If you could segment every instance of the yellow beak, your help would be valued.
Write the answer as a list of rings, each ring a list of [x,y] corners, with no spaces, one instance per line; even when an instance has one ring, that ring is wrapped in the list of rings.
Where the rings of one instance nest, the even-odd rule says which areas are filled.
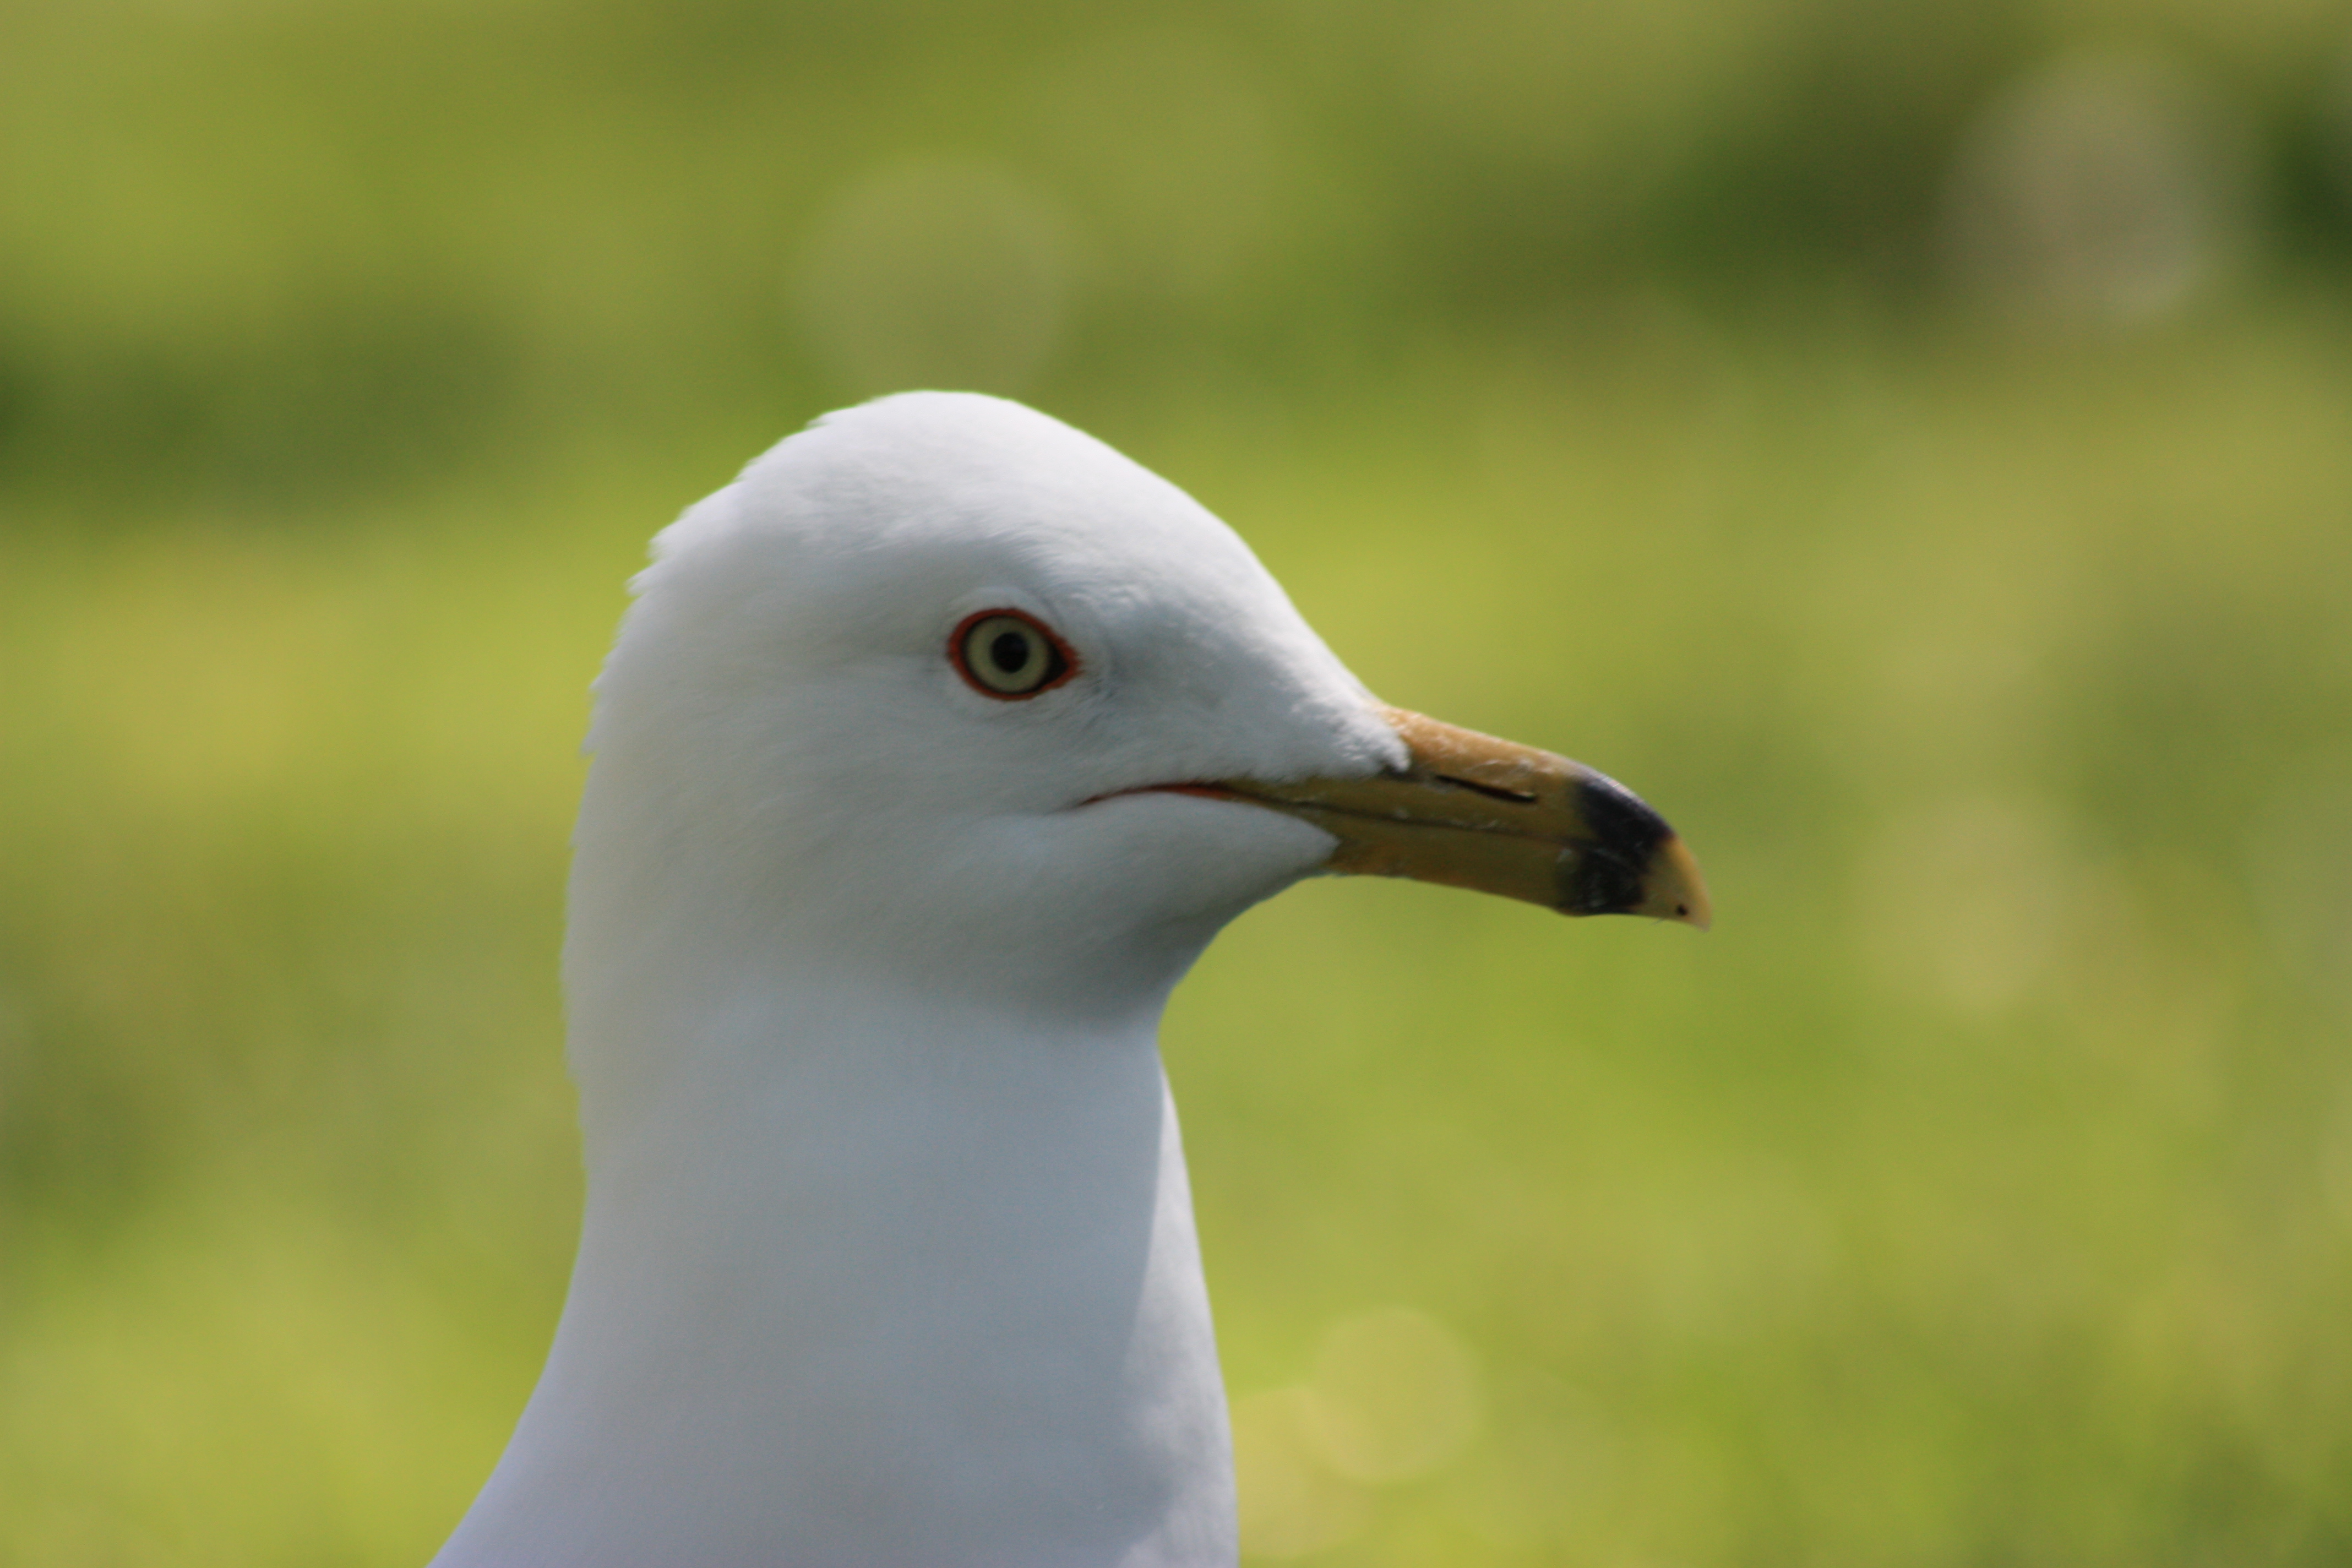
[[[1334,871],[1409,878],[1521,899],[1570,915],[1626,913],[1681,921],[1705,930],[1712,911],[1696,858],[1665,822],[1643,802],[1603,774],[1561,756],[1444,723],[1408,710],[1389,709],[1384,713],[1411,752],[1403,769],[1367,778],[1272,784],[1251,780],[1219,781],[1215,792],[1301,816],[1340,840],[1328,865]]]

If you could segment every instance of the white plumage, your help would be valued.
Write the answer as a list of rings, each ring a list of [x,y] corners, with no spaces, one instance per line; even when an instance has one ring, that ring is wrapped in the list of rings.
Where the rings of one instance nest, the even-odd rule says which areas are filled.
[[[982,396],[917,393],[837,414],[779,445],[661,535],[599,686],[563,960],[589,1177],[581,1256],[547,1369],[495,1474],[437,1562],[441,1568],[1216,1564],[1235,1559],[1234,1487],[1224,1406],[1174,1113],[1157,1054],[1156,1024],[1170,990],[1227,920],[1334,858],[1333,805],[1301,783],[1408,779],[1412,732],[1349,675],[1233,532],[1176,489],[1045,416]],[[1024,699],[982,689],[959,663],[958,629],[994,609],[1049,630],[1072,658],[1069,678]]]

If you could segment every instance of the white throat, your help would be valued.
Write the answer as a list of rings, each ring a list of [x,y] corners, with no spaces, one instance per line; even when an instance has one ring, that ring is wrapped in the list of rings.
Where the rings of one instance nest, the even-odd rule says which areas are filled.
[[[1058,1021],[944,1006],[921,995],[845,993],[839,974],[794,973],[789,963],[720,1005],[685,1009],[664,1042],[667,1086],[614,1119],[591,1112],[589,1195],[580,1258],[548,1369],[498,1470],[437,1564],[480,1565],[920,1565],[1204,1564],[1235,1558],[1232,1470],[1223,1403],[1179,1135],[1154,1040],[1162,986],[1126,1018]]]

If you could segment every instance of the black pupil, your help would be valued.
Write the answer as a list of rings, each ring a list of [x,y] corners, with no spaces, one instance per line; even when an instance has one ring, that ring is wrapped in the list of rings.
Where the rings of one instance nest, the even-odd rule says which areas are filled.
[[[1029,635],[1021,631],[1007,631],[998,635],[989,644],[989,656],[999,670],[1009,675],[1022,670],[1028,664],[1031,655],[1031,644]]]

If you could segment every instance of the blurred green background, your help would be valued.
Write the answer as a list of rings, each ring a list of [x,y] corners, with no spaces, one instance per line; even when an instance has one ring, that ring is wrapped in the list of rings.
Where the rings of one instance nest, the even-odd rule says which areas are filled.
[[[1555,918],[1423,887],[1318,882],[1246,918],[1179,994],[1168,1028],[1239,1426],[1250,1554],[1340,1564],[2252,1564],[2352,1562],[2352,24],[2324,0],[1653,0],[980,5],[975,1],[7,0],[0,38],[0,1561],[40,1564],[421,1564],[471,1499],[531,1384],[562,1296],[579,1191],[553,963],[587,688],[647,534],[768,443],[838,404],[913,384],[1009,392],[1097,433],[1190,489],[1249,537],[1338,650],[1388,700],[1579,755],[1641,789],[1694,840],[1717,898],[1714,933]]]

